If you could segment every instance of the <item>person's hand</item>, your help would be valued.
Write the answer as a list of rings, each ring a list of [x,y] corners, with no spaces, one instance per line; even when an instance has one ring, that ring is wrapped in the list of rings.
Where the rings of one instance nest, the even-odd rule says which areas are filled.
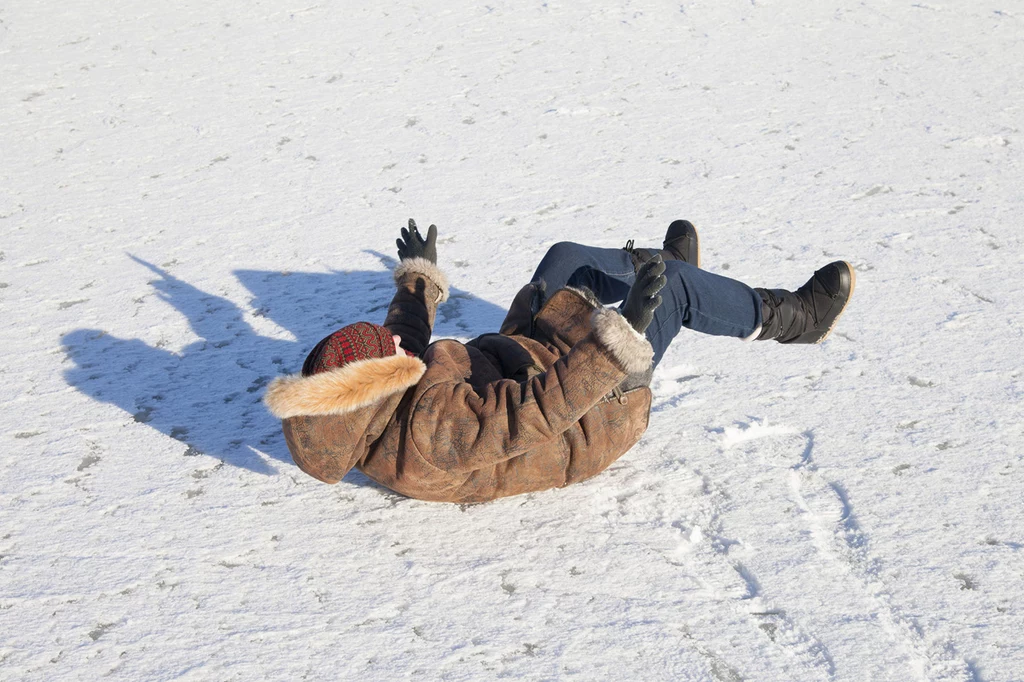
[[[654,312],[662,302],[662,298],[658,293],[667,283],[667,279],[664,275],[666,267],[660,252],[649,261],[643,264],[637,274],[636,280],[631,287],[621,308],[621,313],[637,332],[643,334],[652,321]]]
[[[414,220],[410,218],[408,222],[408,229],[402,227],[401,232],[402,237],[396,241],[400,260],[409,259],[419,257],[425,258],[436,264],[437,260],[436,246],[437,230],[436,225],[430,224],[426,240],[421,236]]]

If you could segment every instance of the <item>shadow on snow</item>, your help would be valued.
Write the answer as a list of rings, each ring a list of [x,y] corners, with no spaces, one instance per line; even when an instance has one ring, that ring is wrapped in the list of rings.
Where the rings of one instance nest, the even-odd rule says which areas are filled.
[[[292,464],[278,423],[261,404],[265,386],[278,374],[298,372],[306,353],[323,337],[342,326],[362,319],[382,323],[395,290],[390,270],[395,260],[371,251],[388,266],[389,270],[322,273],[289,273],[243,270],[233,273],[253,295],[250,304],[256,317],[265,317],[291,332],[298,341],[276,339],[258,335],[246,320],[242,309],[230,300],[203,291],[152,264],[131,255],[132,259],[159,275],[149,283],[159,296],[186,317],[198,340],[176,353],[135,339],[120,339],[96,329],[78,329],[62,338],[69,360],[75,364],[63,373],[69,384],[88,396],[118,406],[138,421],[181,442],[185,456],[212,456],[233,465],[264,474],[277,473],[256,451],[267,453],[271,458]],[[439,310],[434,332],[440,336],[468,337],[499,329],[505,310],[453,288],[448,302]],[[354,477],[357,484],[368,484],[368,478]]]

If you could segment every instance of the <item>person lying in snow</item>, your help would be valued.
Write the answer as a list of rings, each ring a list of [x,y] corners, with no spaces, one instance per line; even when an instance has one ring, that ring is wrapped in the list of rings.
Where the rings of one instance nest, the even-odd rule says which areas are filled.
[[[680,220],[670,224],[662,249],[608,249],[563,242],[550,247],[529,284],[518,292],[498,333],[485,334],[464,344],[447,338],[430,343],[436,308],[448,298],[448,281],[436,264],[436,226],[431,225],[424,240],[412,219],[398,241],[400,262],[393,274],[398,288],[382,326],[363,321],[344,327],[321,341],[306,358],[301,374],[276,378],[268,387],[264,400],[271,413],[282,420],[287,445],[299,469],[324,482],[337,483],[355,466],[378,483],[404,495],[424,500],[468,503],[565,486],[597,475],[634,445],[647,428],[651,404],[650,375],[681,327],[708,334],[785,343],[819,343],[825,339],[845,308],[855,287],[855,272],[845,260],[822,267],[797,291],[758,289],[700,269],[698,235],[691,222]],[[623,300],[618,310],[603,306]]]

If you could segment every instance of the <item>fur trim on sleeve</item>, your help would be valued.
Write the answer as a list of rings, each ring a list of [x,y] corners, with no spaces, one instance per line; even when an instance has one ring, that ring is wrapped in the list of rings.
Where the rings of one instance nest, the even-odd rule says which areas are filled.
[[[593,308],[601,308],[602,305],[593,292],[589,288],[581,287],[565,286],[564,289],[571,291],[587,301]]]
[[[594,312],[592,325],[597,339],[610,353],[622,368],[629,374],[639,374],[650,369],[654,354],[653,348],[645,336],[636,332],[625,318],[615,310],[607,308],[600,308]]]
[[[344,414],[372,404],[398,392],[402,392],[415,385],[427,370],[421,359],[402,355],[356,361],[328,371],[306,376],[299,374],[275,378],[269,385],[263,400],[271,414],[283,420],[294,416],[335,415]]]
[[[422,275],[432,281],[440,290],[438,303],[442,303],[448,300],[449,294],[449,284],[447,278],[436,264],[425,258],[419,257],[408,259],[402,259],[394,271],[394,277],[397,285],[405,275],[410,273]]]

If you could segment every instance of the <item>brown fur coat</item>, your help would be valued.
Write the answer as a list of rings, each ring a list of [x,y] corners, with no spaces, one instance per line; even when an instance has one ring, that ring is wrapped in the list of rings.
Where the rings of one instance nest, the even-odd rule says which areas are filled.
[[[536,285],[528,285],[517,295],[499,334],[487,334],[465,344],[447,339],[428,345],[437,306],[448,298],[448,284],[442,272],[429,260],[403,260],[395,272],[397,289],[384,325],[403,338],[403,347],[420,355],[366,360],[305,378],[300,375],[277,378],[268,388],[264,403],[281,420],[288,447],[300,469],[322,481],[335,484],[354,466],[379,483],[407,496],[432,501],[479,502],[504,496],[564,486],[596,475],[633,446],[647,427],[652,394],[643,381],[625,381],[649,372],[653,350],[617,311],[600,307],[587,293],[567,288],[554,293],[536,314],[531,306],[537,295]],[[642,384],[623,393],[619,386]]]

